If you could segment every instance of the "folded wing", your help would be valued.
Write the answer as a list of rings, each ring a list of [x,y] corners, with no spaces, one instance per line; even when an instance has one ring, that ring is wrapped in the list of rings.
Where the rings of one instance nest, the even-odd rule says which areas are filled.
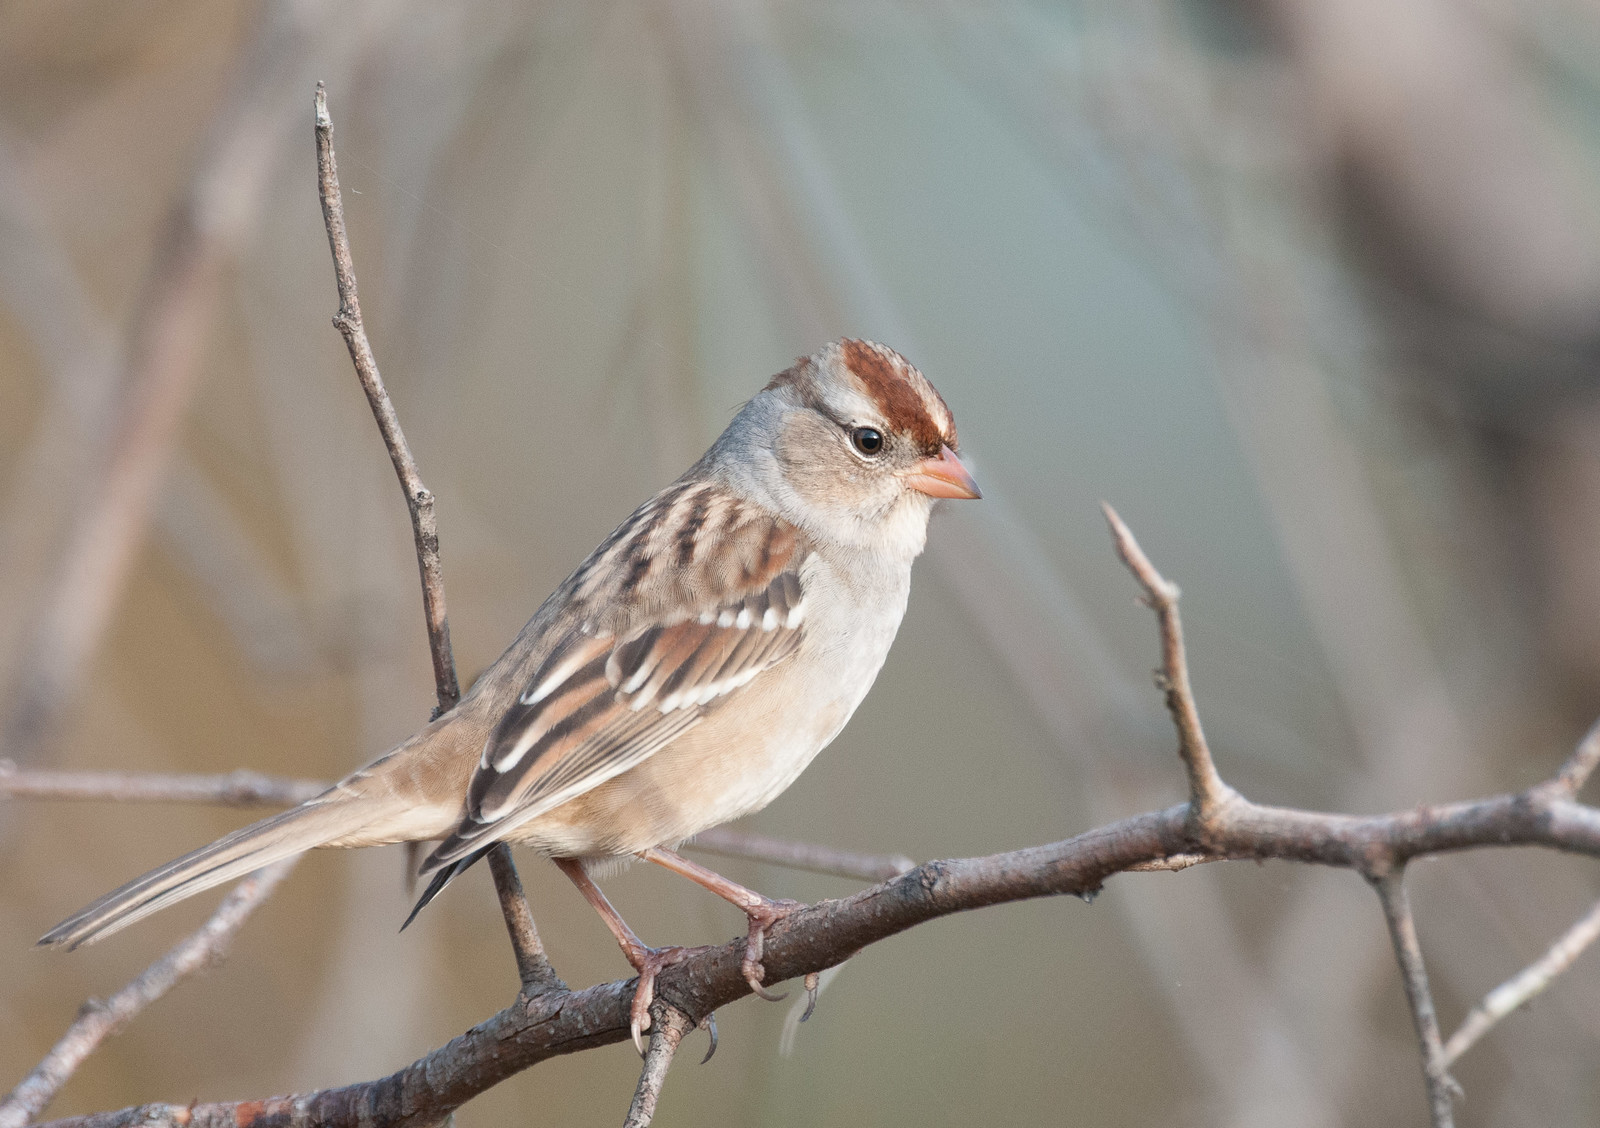
[[[596,628],[593,619],[578,620],[543,660],[488,741],[470,785],[463,822],[426,860],[421,872],[441,871],[428,897],[481,852],[520,825],[634,767],[698,724],[711,708],[795,651],[804,633],[805,605],[796,535],[790,527],[765,515],[740,520],[736,509],[725,518],[734,522],[720,543],[740,550],[731,561],[725,550],[715,562],[715,574],[695,576],[695,559],[677,559],[662,585],[670,597],[616,632]],[[646,560],[645,565],[612,570],[624,585],[650,575],[649,544],[660,543],[676,554],[682,542],[669,520],[650,520],[648,507],[633,519],[643,525],[632,541],[610,542],[600,550]],[[692,492],[675,506],[691,519],[698,509]],[[593,570],[586,567],[574,575],[580,581]]]

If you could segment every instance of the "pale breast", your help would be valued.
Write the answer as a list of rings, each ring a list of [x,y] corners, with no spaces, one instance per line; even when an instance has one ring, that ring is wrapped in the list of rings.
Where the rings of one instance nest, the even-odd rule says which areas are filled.
[[[511,838],[558,857],[633,853],[656,845],[675,844],[702,831],[763,808],[785,790],[839,732],[865,696],[884,661],[904,613],[909,584],[909,565],[878,576],[853,570],[850,584],[838,583],[836,564],[820,556],[807,563],[806,590],[815,593],[803,643],[794,655],[759,676],[691,730],[636,767],[519,827]]]

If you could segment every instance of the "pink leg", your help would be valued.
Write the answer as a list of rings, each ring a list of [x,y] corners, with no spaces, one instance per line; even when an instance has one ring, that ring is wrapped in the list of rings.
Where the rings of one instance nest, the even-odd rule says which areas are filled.
[[[555,865],[569,878],[600,916],[616,939],[626,959],[638,974],[638,983],[630,1010],[632,1038],[641,1056],[645,1051],[641,1032],[649,1028],[651,1021],[649,1009],[653,999],[655,979],[661,970],[705,949],[676,947],[650,948],[641,941],[610,903],[603,892],[587,873],[580,862],[574,859],[554,858]]]
[[[786,994],[773,994],[764,988],[765,970],[761,962],[764,952],[764,938],[767,927],[803,906],[794,901],[769,899],[669,850],[653,848],[642,852],[638,856],[688,878],[738,907],[746,914],[749,924],[745,956],[742,962],[742,970],[747,981],[757,995],[772,1002],[785,998]]]

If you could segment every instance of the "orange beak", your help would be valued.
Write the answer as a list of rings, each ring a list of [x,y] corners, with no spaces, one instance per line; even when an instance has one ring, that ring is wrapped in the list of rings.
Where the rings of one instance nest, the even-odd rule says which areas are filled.
[[[982,497],[979,487],[967,469],[948,445],[943,445],[938,457],[928,458],[914,465],[901,475],[909,488],[935,498],[977,499]]]

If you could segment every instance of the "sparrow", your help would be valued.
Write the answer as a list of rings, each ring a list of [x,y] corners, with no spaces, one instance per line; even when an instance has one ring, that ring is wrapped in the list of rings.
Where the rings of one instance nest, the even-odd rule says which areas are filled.
[[[739,907],[749,919],[743,973],[755,992],[768,999],[761,960],[766,929],[797,905],[765,898],[677,854],[676,847],[703,831],[762,809],[786,789],[847,723],[882,667],[907,606],[913,560],[922,552],[935,500],[982,496],[961,459],[953,416],[933,385],[897,352],[874,342],[846,339],[828,345],[769,380],[690,470],[635,510],[559,587],[457,705],[383,756],[297,807],[245,827],[127,883],[56,926],[38,943],[71,948],[100,939],[167,905],[309,849],[437,841],[419,871],[431,879],[409,919],[500,841],[523,846],[552,859],[601,915],[639,978],[630,1012],[635,1043],[647,1027],[656,974],[689,950],[646,947],[609,903],[591,874],[610,860],[641,858],[681,874]]]

